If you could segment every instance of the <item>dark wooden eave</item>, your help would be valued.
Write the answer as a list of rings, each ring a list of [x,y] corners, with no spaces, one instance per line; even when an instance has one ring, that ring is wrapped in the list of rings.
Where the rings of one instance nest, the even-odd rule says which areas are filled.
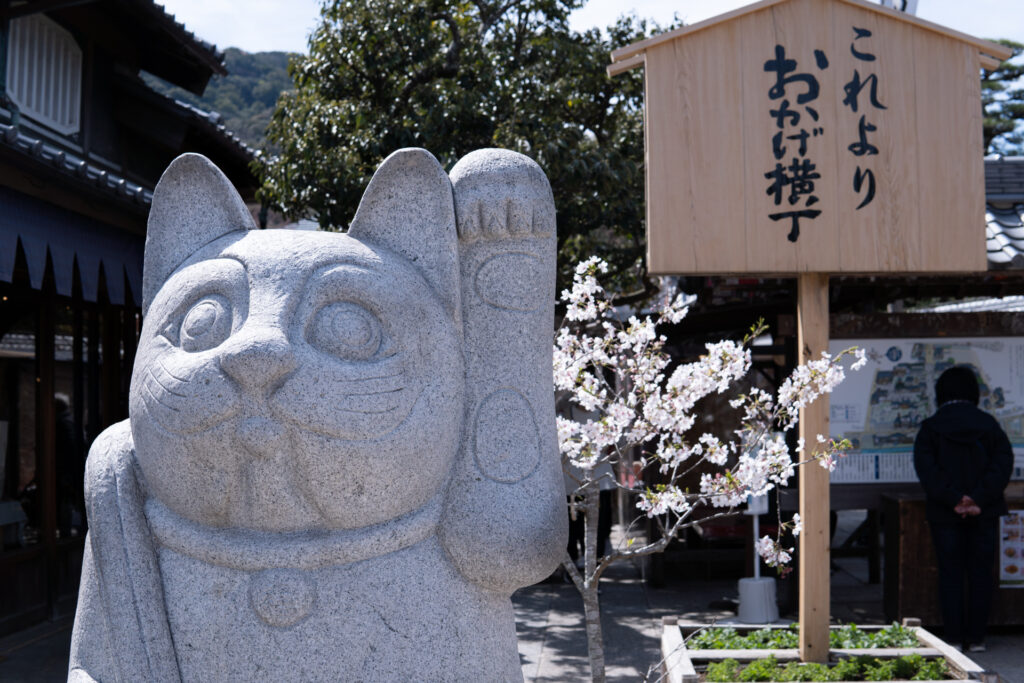
[[[57,151],[52,147],[7,125],[0,124],[0,174],[5,186],[63,208],[98,220],[136,234],[144,234],[152,194],[151,190],[130,182],[83,159]]]
[[[192,151],[203,153],[223,171],[246,200],[253,200],[258,183],[249,166],[256,153],[223,125],[219,113],[204,111],[186,103],[163,95],[151,89],[138,77],[120,74],[113,81],[115,100],[114,115],[120,126],[165,151],[165,157],[157,159],[157,172],[150,182],[154,183],[167,165],[179,154]]]
[[[773,336],[789,336],[795,333],[796,279],[786,278],[687,277],[680,282],[680,289],[697,295],[697,300],[690,308],[690,313],[676,326],[665,326],[664,333],[672,340],[685,340],[690,343],[740,337],[759,319],[766,320]],[[865,316],[886,316],[890,303],[899,302],[908,305],[923,304],[930,301],[1013,296],[1024,295],[1024,270],[991,271],[984,273],[950,276],[832,276],[829,287],[830,311],[833,318],[854,319]]]
[[[227,71],[223,64],[224,56],[214,45],[200,39],[153,0],[25,0],[21,2],[5,2],[0,0],[0,20],[42,12],[79,36],[94,41],[105,51],[134,71],[144,70],[200,96],[213,74],[226,75]]]
[[[97,0],[2,0],[0,4],[0,20],[8,20],[41,12],[50,12],[72,6],[92,3]]]

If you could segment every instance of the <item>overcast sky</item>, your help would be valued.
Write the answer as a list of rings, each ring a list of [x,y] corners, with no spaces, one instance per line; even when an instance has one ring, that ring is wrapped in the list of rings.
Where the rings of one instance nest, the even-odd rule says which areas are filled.
[[[305,52],[307,35],[317,22],[320,3],[314,0],[163,0],[164,7],[199,37],[221,47],[238,47],[248,51],[276,50]],[[1024,0],[918,0],[918,16],[979,37],[1012,39],[1024,43]],[[692,23],[751,3],[747,0],[597,0],[590,1],[572,16],[573,28],[580,30],[594,26],[607,26],[620,14],[631,11],[667,25],[675,12],[687,23]]]

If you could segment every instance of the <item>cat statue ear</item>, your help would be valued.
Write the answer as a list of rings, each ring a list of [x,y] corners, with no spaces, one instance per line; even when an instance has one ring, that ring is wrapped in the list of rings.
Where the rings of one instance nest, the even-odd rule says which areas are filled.
[[[176,158],[163,173],[155,189],[148,221],[144,260],[143,287],[143,315],[147,313],[150,303],[169,275],[194,252],[203,246],[228,233],[257,228],[250,212],[227,177],[205,156],[188,152]]]
[[[458,247],[452,187],[448,176],[432,154],[421,148],[405,148],[392,153],[379,167],[368,185],[349,230],[349,235],[357,239],[385,247],[407,258],[418,266],[456,321],[461,321]]]

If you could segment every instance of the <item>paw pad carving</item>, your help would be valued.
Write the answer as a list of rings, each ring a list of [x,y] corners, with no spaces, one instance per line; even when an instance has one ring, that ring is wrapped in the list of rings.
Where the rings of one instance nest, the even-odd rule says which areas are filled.
[[[535,283],[544,276],[545,264],[536,256],[523,252],[511,252],[496,255],[484,262],[478,270],[475,277],[475,290],[481,300],[494,307],[501,309],[524,312],[533,312],[547,302],[538,294]]]
[[[549,211],[544,200],[535,201],[528,198],[512,198],[502,202],[485,199],[476,200],[463,198],[462,202],[456,201],[457,225],[460,238],[464,241],[472,241],[480,238],[497,239],[513,237],[546,236],[552,234],[554,222],[553,210]]]
[[[481,403],[477,411],[474,434],[476,463],[480,471],[491,480],[502,483],[515,483],[526,478],[535,470],[540,459],[540,436],[535,417],[528,401],[515,389],[503,388],[488,395]]]
[[[460,239],[464,242],[486,239],[553,236],[555,230],[555,211],[552,192],[546,177],[537,164],[522,155],[504,150],[487,150],[472,154],[461,160],[452,173],[457,228]]]

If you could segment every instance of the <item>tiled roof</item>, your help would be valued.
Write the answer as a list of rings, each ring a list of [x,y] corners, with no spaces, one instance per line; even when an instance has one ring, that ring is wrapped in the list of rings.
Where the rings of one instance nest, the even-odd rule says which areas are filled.
[[[202,128],[216,137],[222,138],[236,149],[238,153],[251,159],[255,157],[256,152],[244,142],[232,131],[223,124],[221,114],[213,111],[206,111],[181,100],[173,99],[174,104],[187,111]]]
[[[146,206],[152,202],[152,189],[133,182],[107,169],[86,155],[58,146],[55,141],[17,125],[0,123],[0,146],[11,148],[37,160],[49,164],[80,182],[94,185],[98,190],[120,200]],[[233,148],[239,155],[252,158],[256,153],[221,123],[221,115],[215,112],[208,112],[181,101],[172,99],[151,91],[155,95],[162,98],[184,114],[199,128]]]
[[[1003,157],[985,160],[985,177],[987,202],[1002,202],[1007,201],[1024,202],[1024,156],[1017,157]]]
[[[989,266],[993,270],[1024,270],[1024,157],[1002,157],[985,161],[986,197],[986,244]]]
[[[1000,268],[1024,269],[1024,203],[1019,203],[1011,206],[998,208],[989,203],[986,208],[986,247],[990,266]]]
[[[177,117],[184,118],[192,127],[228,148],[230,154],[240,158],[246,166],[255,156],[256,152],[224,125],[222,115],[216,112],[204,110],[185,101],[173,98],[157,91],[139,77],[122,75],[117,82],[119,87],[123,87],[134,97],[150,103]]]
[[[100,190],[122,200],[143,205],[151,204],[153,190],[131,182],[121,176],[110,172],[87,157],[58,147],[49,141],[25,131],[17,125],[0,123],[0,145],[19,151],[39,161],[49,164],[80,182],[91,184]]]
[[[962,313],[985,312],[1024,312],[1024,296],[1015,295],[998,298],[994,297],[980,298],[941,304],[914,310],[915,313]]]
[[[223,64],[224,60],[224,52],[217,50],[215,45],[203,40],[190,31],[160,4],[151,0],[142,0],[138,2],[132,2],[155,18],[167,32],[177,39],[191,53],[205,63],[214,71],[222,75],[226,75],[227,71]]]

